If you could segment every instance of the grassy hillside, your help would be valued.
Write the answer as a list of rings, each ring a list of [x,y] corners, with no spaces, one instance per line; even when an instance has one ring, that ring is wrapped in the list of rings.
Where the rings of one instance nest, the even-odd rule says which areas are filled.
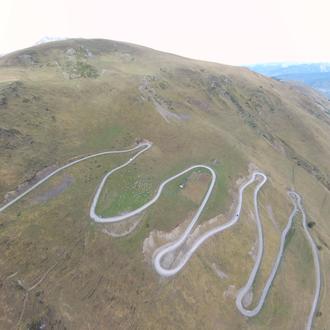
[[[324,329],[330,322],[326,307],[329,302],[330,240],[329,214],[330,208],[330,103],[309,90],[272,80],[245,69],[192,60],[134,45],[112,41],[75,39],[49,43],[0,57],[0,200],[5,201],[53,169],[76,156],[132,146],[138,139],[152,140],[154,146],[129,167],[114,175],[109,181],[98,206],[99,212],[106,215],[124,212],[136,208],[151,197],[162,180],[193,164],[202,163],[211,165],[218,174],[217,185],[201,221],[205,226],[212,217],[224,222],[229,217],[238,187],[237,180],[247,176],[251,165],[263,170],[270,179],[261,194],[261,210],[265,236],[265,256],[254,294],[258,296],[276,254],[280,231],[286,224],[292,206],[286,195],[287,188],[293,188],[303,197],[309,220],[316,222],[311,233],[319,246],[323,273],[323,286],[319,312],[314,329]],[[253,206],[251,188],[244,203],[244,215],[238,225],[205,243],[180,274],[170,279],[160,279],[151,267],[150,256],[152,252],[143,249],[148,239],[158,231],[171,232],[191,217],[205,191],[209,178],[201,173],[193,173],[170,184],[156,205],[139,217],[139,223],[133,232],[123,237],[111,237],[106,232],[124,229],[93,223],[89,218],[89,205],[98,183],[105,172],[128,159],[130,155],[100,157],[80,164],[55,177],[0,215],[0,327],[6,329],[17,326],[23,329],[42,324],[58,329],[202,329],[302,329],[311,303],[314,282],[311,255],[298,218],[284,260],[264,308],[258,317],[250,319],[243,318],[235,308],[234,291],[243,285],[253,265],[253,258],[247,253],[256,243],[256,226],[250,214]],[[44,275],[44,280],[29,293],[23,314],[25,288],[33,286]],[[228,274],[225,279],[218,278],[215,267]],[[184,190],[178,187],[184,182]]]

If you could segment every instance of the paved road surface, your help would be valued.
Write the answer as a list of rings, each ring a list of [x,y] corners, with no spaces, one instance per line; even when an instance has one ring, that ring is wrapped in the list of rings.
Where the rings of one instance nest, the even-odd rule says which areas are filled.
[[[127,166],[153,145],[149,142],[143,142],[132,148],[118,151],[108,151],[86,156],[71,162],[57,169],[45,177],[12,200],[0,208],[0,213],[21,199],[30,192],[61,171],[78,163],[88,159],[103,155],[125,153],[140,150],[126,162],[108,172],[102,179],[95,193],[90,209],[90,216],[95,222],[104,223],[120,222],[143,212],[158,200],[164,188],[167,184],[190,171],[197,169],[205,169],[210,172],[212,179],[210,184],[201,204],[197,210],[190,223],[180,237],[174,241],[166,244],[156,250],[153,257],[153,264],[156,271],[163,276],[172,276],[178,273],[185,265],[197,249],[209,238],[229,228],[237,223],[241,215],[243,196],[244,190],[250,185],[257,181],[257,184],[254,190],[254,211],[258,233],[258,251],[255,263],[246,283],[238,292],[236,299],[236,305],[240,313],[248,317],[252,317],[258,314],[262,308],[278,269],[283,255],[286,238],[292,226],[294,218],[299,211],[302,213],[302,221],[305,235],[310,244],[312,250],[314,262],[316,288],[312,306],[305,329],[311,329],[313,320],[315,315],[319,299],[321,282],[320,265],[317,248],[314,241],[308,230],[306,219],[306,215],[301,202],[301,197],[295,192],[289,192],[289,196],[294,204],[294,207],[289,217],[288,223],[281,235],[279,250],[271,271],[256,307],[251,310],[244,307],[242,302],[245,296],[251,291],[262,261],[263,251],[263,234],[258,207],[258,195],[259,191],[266,182],[267,178],[265,174],[259,171],[254,171],[249,179],[239,188],[238,201],[236,209],[231,219],[224,224],[216,227],[198,237],[189,248],[185,255],[180,258],[176,265],[171,268],[164,267],[162,264],[163,258],[168,254],[178,249],[183,246],[196,223],[197,223],[207,203],[214,188],[216,180],[216,173],[211,167],[204,165],[194,165],[167,179],[161,183],[154,197],[144,205],[130,212],[116,216],[110,217],[103,217],[96,214],[96,207],[103,188],[108,178],[117,171]]]

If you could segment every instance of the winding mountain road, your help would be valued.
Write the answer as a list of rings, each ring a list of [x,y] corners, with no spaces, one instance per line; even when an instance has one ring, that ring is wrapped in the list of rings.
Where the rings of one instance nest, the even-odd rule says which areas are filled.
[[[315,275],[315,291],[313,300],[312,307],[309,314],[306,329],[311,329],[312,327],[314,317],[316,313],[319,300],[321,287],[321,273],[320,264],[317,246],[316,245],[308,229],[307,223],[307,219],[302,203],[300,195],[295,192],[290,192],[296,199],[296,204],[302,214],[302,222],[304,230],[305,235],[311,247],[313,256]]]
[[[153,264],[157,273],[166,277],[175,275],[183,268],[197,249],[209,238],[231,227],[237,223],[240,217],[244,192],[247,187],[257,181],[257,184],[254,190],[254,213],[256,221],[258,234],[258,251],[254,266],[245,285],[239,290],[236,299],[236,305],[241,314],[248,317],[256,316],[262,308],[273,281],[280,265],[287,236],[292,226],[294,218],[299,211],[302,215],[302,222],[306,238],[309,242],[313,254],[315,273],[315,292],[312,307],[309,314],[306,326],[307,330],[311,329],[313,320],[315,315],[319,299],[321,283],[320,266],[318,253],[316,245],[308,230],[305,211],[302,206],[301,197],[295,192],[288,193],[294,205],[294,207],[289,217],[288,223],[281,234],[279,250],[269,276],[263,289],[259,300],[255,308],[251,310],[244,307],[242,302],[245,296],[252,290],[254,282],[261,265],[263,253],[263,234],[258,207],[258,193],[267,180],[266,175],[259,171],[254,171],[249,179],[239,188],[238,201],[234,214],[229,221],[204,233],[193,242],[186,253],[177,261],[176,265],[171,268],[163,267],[162,262],[164,257],[184,245],[198,220],[208,201],[216,183],[216,173],[211,167],[204,165],[194,165],[167,179],[161,183],[154,197],[149,201],[140,207],[132,211],[120,215],[109,217],[103,217],[96,214],[96,207],[101,193],[108,178],[117,171],[127,166],[153,145],[149,142],[143,142],[132,148],[118,151],[107,151],[83,157],[58,168],[9,202],[0,208],[0,213],[21,199],[44,182],[65,169],[85,160],[104,155],[126,153],[139,150],[137,153],[124,163],[108,172],[102,179],[95,193],[90,209],[90,216],[95,222],[102,223],[110,223],[119,222],[141,213],[154,204],[159,198],[165,186],[172,181],[189,172],[196,169],[204,169],[210,172],[212,178],[207,191],[200,205],[190,223],[179,238],[158,248],[153,255]]]
[[[43,183],[49,179],[65,169],[66,169],[83,161],[100,156],[112,154],[118,154],[131,152],[140,149],[141,147],[145,147],[136,154],[127,162],[111,171],[112,173],[117,170],[126,166],[132,162],[136,158],[141,154],[147,150],[152,146],[152,143],[148,142],[145,143],[141,143],[136,146],[132,148],[123,150],[115,151],[107,151],[94,154],[83,157],[73,161],[65,165],[58,168],[32,186],[22,193],[7,203],[0,207],[0,213],[2,212],[12,205],[20,200],[29,193],[35,189]]]

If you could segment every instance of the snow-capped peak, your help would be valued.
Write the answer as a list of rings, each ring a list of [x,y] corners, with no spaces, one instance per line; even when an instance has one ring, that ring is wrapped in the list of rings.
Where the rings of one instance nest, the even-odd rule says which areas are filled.
[[[36,42],[36,45],[38,45],[54,41],[58,41],[68,39],[64,37],[52,36],[46,36],[40,39],[40,40]]]

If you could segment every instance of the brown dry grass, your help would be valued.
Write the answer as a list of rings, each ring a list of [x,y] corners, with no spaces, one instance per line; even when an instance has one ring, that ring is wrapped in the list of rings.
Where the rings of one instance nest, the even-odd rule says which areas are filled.
[[[261,272],[255,287],[254,304],[268,274],[278,246],[279,233],[274,227],[267,208],[270,204],[280,230],[285,227],[291,206],[286,195],[287,188],[293,188],[303,196],[308,217],[317,223],[311,232],[319,245],[323,276],[320,316],[315,319],[315,329],[327,328],[330,322],[326,307],[329,303],[330,237],[328,218],[330,203],[329,191],[316,176],[297,165],[297,155],[317,167],[324,177],[329,177],[330,168],[329,121],[308,96],[303,96],[293,87],[260,76],[243,69],[190,60],[133,46],[119,45],[104,41],[64,41],[57,48],[49,45],[37,48],[40,64],[30,67],[18,65],[12,55],[10,65],[0,65],[1,89],[16,79],[24,83],[17,93],[8,95],[8,105],[1,109],[1,128],[16,128],[25,139],[13,149],[7,149],[0,145],[0,192],[2,196],[46,166],[63,163],[77,155],[131,146],[136,138],[145,138],[154,142],[154,147],[129,168],[113,176],[106,188],[107,193],[125,194],[129,191],[138,193],[147,186],[151,194],[163,179],[193,164],[201,163],[210,164],[217,171],[218,183],[202,218],[203,222],[221,213],[227,218],[237,189],[236,179],[248,176],[248,164],[253,163],[267,174],[270,180],[261,192],[260,205],[265,236],[265,254]],[[7,329],[15,326],[20,314],[24,296],[17,283],[18,278],[29,287],[54,264],[58,264],[41,284],[31,293],[21,322],[22,328],[33,321],[42,320],[50,326],[74,329],[107,328],[126,329],[179,329],[262,329],[266,328],[301,329],[311,300],[313,277],[309,251],[302,234],[298,219],[281,268],[262,312],[256,319],[244,319],[236,310],[233,297],[223,295],[230,286],[240,287],[244,282],[254,262],[248,252],[256,240],[255,225],[251,218],[252,197],[250,189],[244,202],[244,214],[238,225],[205,243],[180,274],[168,280],[160,279],[143,259],[142,243],[153,229],[171,231],[192,213],[207,184],[204,178],[187,184],[186,193],[178,188],[179,180],[168,187],[157,204],[144,214],[136,232],[125,238],[114,239],[102,232],[103,226],[91,223],[88,214],[91,197],[101,177],[106,171],[127,159],[128,156],[101,157],[66,171],[76,181],[62,193],[44,204],[32,205],[32,199],[59,183],[64,174],[51,180],[28,197],[0,215],[1,230],[0,235],[0,326]],[[55,61],[66,61],[64,50],[80,44],[88,48],[97,55],[86,60],[101,73],[97,79],[67,79]],[[150,85],[184,120],[168,123],[155,111],[153,103],[142,99],[138,88],[145,75],[155,76]],[[228,279],[219,279],[212,268],[213,262],[228,275]],[[281,141],[290,146],[297,154],[291,155]],[[128,61],[125,53],[129,53],[135,60]],[[16,271],[14,278],[5,279]]]

